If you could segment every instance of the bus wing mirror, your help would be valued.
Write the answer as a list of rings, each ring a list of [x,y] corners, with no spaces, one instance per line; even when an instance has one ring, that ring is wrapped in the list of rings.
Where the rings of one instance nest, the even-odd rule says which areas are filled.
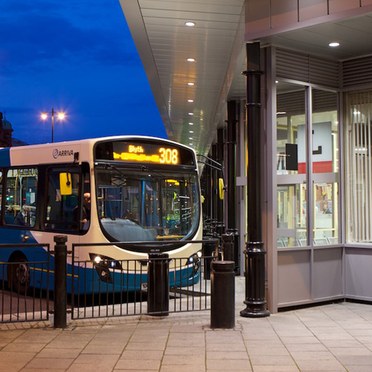
[[[223,200],[224,199],[224,195],[225,189],[224,182],[223,178],[219,178],[218,186],[219,188],[219,196],[220,200]]]
[[[71,173],[65,172],[59,174],[60,187],[60,191],[61,195],[72,195],[72,190]]]

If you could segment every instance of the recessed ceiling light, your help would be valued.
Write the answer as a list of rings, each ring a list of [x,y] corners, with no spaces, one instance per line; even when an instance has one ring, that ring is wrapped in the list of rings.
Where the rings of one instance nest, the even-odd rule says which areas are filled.
[[[185,21],[185,25],[188,27],[194,27],[195,25],[195,23],[191,21],[187,21],[186,23]]]
[[[191,122],[187,123],[191,126],[195,124]]]
[[[341,44],[338,42],[330,42],[329,45],[329,47],[334,47],[332,48],[337,47]]]
[[[193,112],[189,112],[188,115],[193,116],[195,114]]]
[[[192,134],[195,132],[193,130],[189,130],[189,133]]]
[[[193,140],[193,137],[189,137],[189,140]]]
[[[188,82],[187,85],[190,86],[194,86],[194,83],[192,82]]]
[[[187,58],[187,61],[190,62],[195,62],[195,59],[193,58]]]
[[[187,100],[189,103],[193,103],[195,101],[193,99],[189,99]]]

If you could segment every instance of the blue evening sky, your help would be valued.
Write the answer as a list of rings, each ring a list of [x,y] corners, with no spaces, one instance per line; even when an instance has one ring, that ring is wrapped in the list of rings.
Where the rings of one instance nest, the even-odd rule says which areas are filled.
[[[0,0],[0,109],[12,124],[14,131],[12,136],[31,144],[51,142],[51,121],[43,122],[39,119],[40,112],[62,109],[66,111],[68,118],[64,123],[55,122],[54,140],[58,141],[124,134],[136,134],[166,137],[166,133],[159,114],[142,65],[134,45],[118,0]]]

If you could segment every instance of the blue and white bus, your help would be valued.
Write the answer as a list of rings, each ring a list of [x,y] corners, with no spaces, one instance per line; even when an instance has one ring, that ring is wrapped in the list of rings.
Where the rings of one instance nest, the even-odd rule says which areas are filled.
[[[9,267],[1,273],[11,286],[25,292],[28,287],[45,288],[46,283],[33,273],[38,267],[27,263],[46,260],[47,255],[51,263],[51,276],[48,283],[53,283],[53,269],[54,257],[41,247],[25,247],[23,243],[41,243],[53,246],[55,235],[66,235],[68,248],[73,244],[83,244],[75,252],[74,260],[68,258],[68,292],[72,287],[72,280],[77,280],[85,271],[89,271],[89,283],[84,283],[85,291],[93,291],[104,286],[110,291],[139,290],[139,283],[146,283],[146,274],[140,274],[130,265],[146,264],[152,250],[169,255],[169,259],[184,259],[181,266],[170,266],[170,285],[187,285],[198,282],[197,257],[202,245],[190,242],[202,240],[201,201],[197,160],[194,150],[185,146],[168,140],[142,136],[116,136],[102,138],[0,149],[0,202],[0,261]],[[122,260],[133,260],[134,264],[121,267]],[[85,262],[84,266],[72,267],[74,261]],[[127,242],[146,242],[150,243],[128,245]],[[19,247],[7,247],[3,244],[19,244]],[[153,244],[162,240],[164,244]]]

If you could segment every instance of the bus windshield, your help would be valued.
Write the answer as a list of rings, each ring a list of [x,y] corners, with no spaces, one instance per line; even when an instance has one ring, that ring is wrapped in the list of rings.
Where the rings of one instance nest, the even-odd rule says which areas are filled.
[[[119,168],[110,166],[96,168],[96,180],[98,213],[102,229],[106,236],[112,241],[124,242],[129,241],[151,241],[167,239],[174,240],[189,239],[196,233],[199,222],[199,194],[197,178],[197,174],[184,173],[173,170],[173,172],[153,171],[149,172],[137,169]]]

